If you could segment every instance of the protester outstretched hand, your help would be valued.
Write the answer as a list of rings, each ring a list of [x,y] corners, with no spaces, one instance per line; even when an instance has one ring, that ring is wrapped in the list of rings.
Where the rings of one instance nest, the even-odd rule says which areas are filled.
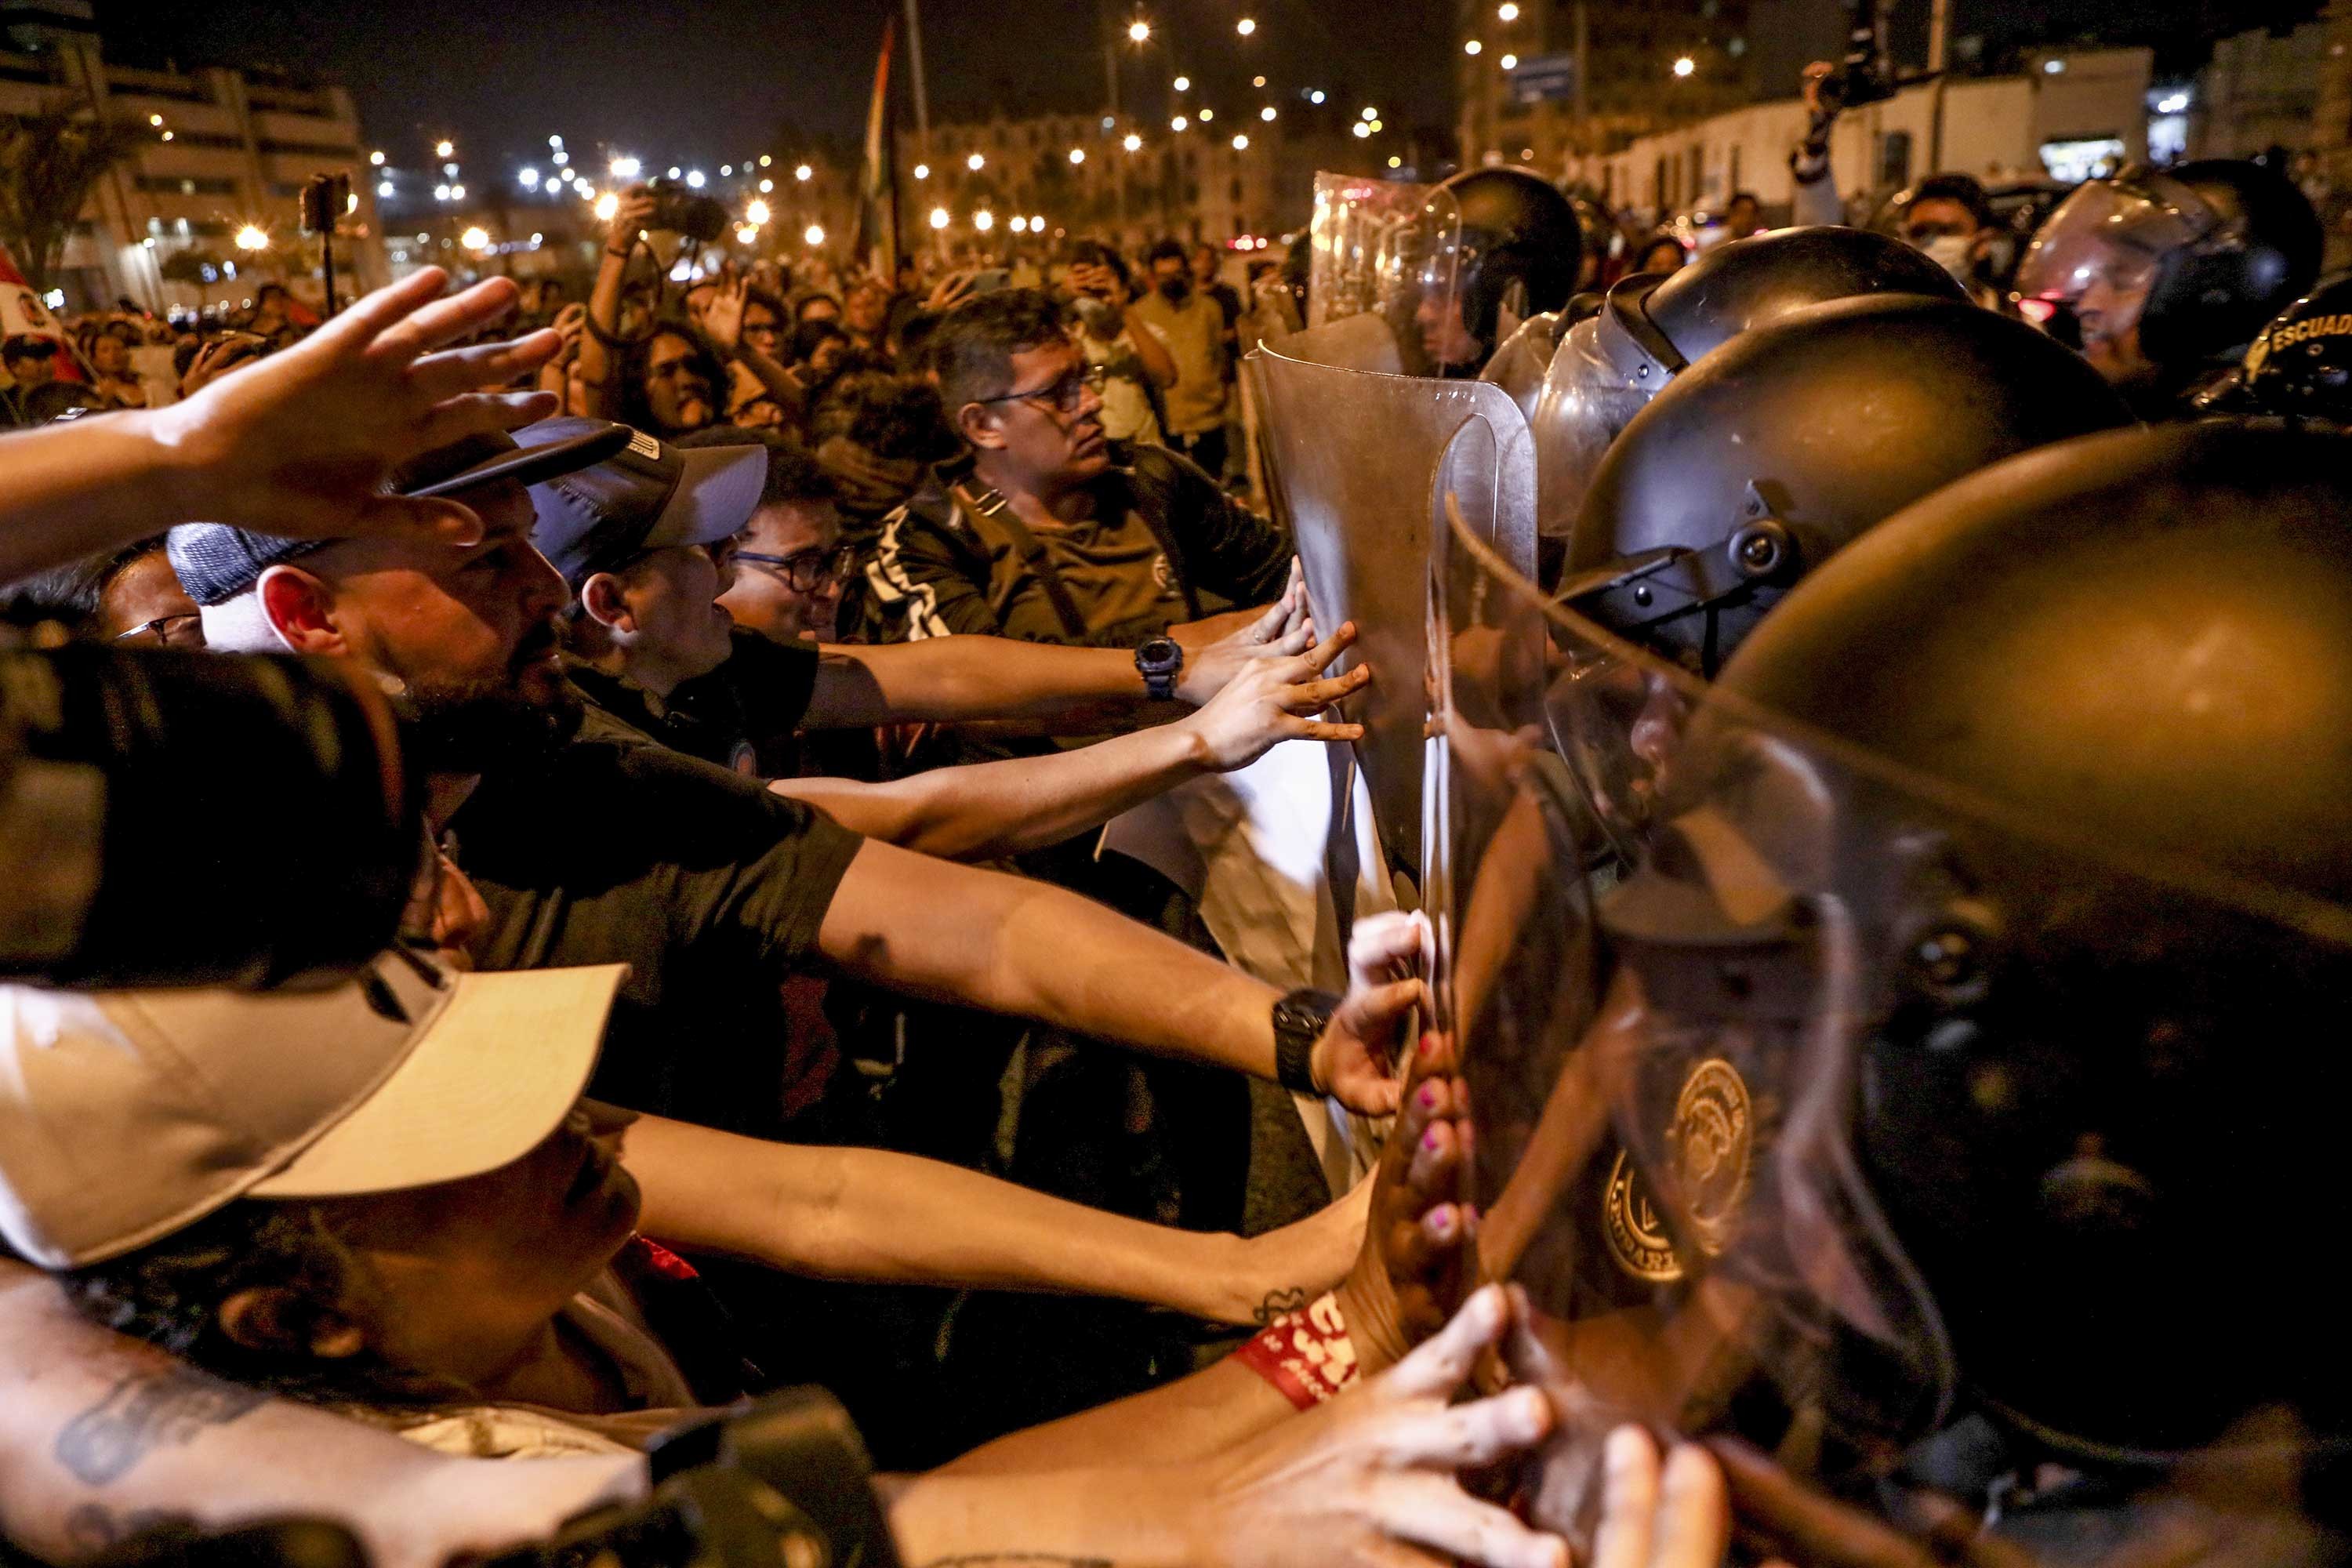
[[[1433,996],[1416,964],[1388,966],[1356,963],[1356,947],[1351,943],[1349,989],[1313,1050],[1311,1065],[1316,1086],[1352,1110],[1371,1116],[1397,1113],[1403,1098],[1395,1068],[1401,1044],[1412,1026],[1416,1009],[1423,1021],[1433,1016]]]
[[[1444,1329],[1394,1368],[1205,1465],[1209,1478],[1197,1515],[1206,1534],[1197,1558],[1223,1568],[1271,1568],[1311,1563],[1339,1568],[1430,1568],[1449,1559],[1492,1568],[1570,1568],[1567,1544],[1464,1490],[1454,1474],[1464,1468],[1490,1464],[1532,1447],[1550,1430],[1551,1410],[1540,1392],[1524,1388],[1468,1404],[1451,1403],[1484,1352],[1499,1341],[1511,1318],[1505,1292],[1490,1287],[1475,1294]]]
[[[1196,736],[1213,767],[1224,772],[1251,764],[1279,742],[1295,739],[1326,742],[1355,741],[1363,735],[1362,725],[1314,717],[1370,681],[1370,668],[1361,665],[1341,676],[1325,679],[1318,676],[1357,637],[1353,623],[1343,626],[1322,643],[1295,657],[1257,658],[1246,664],[1203,707],[1180,722]]]
[[[339,537],[434,527],[466,543],[480,537],[479,518],[455,500],[412,500],[379,493],[394,467],[418,455],[483,432],[509,429],[551,415],[556,400],[547,394],[488,391],[535,372],[560,346],[554,331],[452,349],[513,311],[519,298],[513,280],[495,278],[444,299],[446,273],[429,268],[362,299],[299,344],[212,382],[188,400],[144,416],[152,436],[172,454],[173,521],[202,519],[291,537]]]
[[[1169,627],[1169,636],[1183,648],[1184,661],[1177,684],[1177,697],[1196,706],[1204,705],[1239,672],[1259,659],[1292,658],[1306,653],[1315,643],[1314,626],[1308,614],[1302,570],[1294,557],[1285,590],[1276,601],[1261,609],[1234,611]]]

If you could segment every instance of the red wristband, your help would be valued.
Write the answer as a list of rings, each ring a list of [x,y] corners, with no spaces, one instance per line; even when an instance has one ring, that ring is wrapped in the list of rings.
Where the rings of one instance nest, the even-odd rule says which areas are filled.
[[[1359,1376],[1359,1364],[1336,1295],[1328,1292],[1302,1310],[1284,1314],[1233,1353],[1233,1357],[1269,1382],[1300,1411],[1310,1410],[1348,1387]]]

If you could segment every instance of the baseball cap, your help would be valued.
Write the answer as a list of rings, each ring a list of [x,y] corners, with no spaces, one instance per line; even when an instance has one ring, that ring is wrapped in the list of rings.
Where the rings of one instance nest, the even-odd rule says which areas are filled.
[[[47,1269],[77,1268],[129,1253],[241,1198],[331,1197],[423,1186],[485,1173],[521,1157],[560,1124],[585,1086],[625,964],[478,974],[456,973],[405,950],[394,950],[357,978],[329,990],[257,994],[216,988],[80,994],[0,985],[0,1235],[18,1255]]]
[[[0,345],[0,356],[9,359],[50,357],[58,352],[58,342],[54,339],[38,334],[18,333],[8,335]]]
[[[525,443],[507,432],[483,432],[421,455],[396,468],[383,487],[383,493],[420,499],[449,496],[498,480],[509,479],[529,486],[555,474],[603,461],[627,446],[633,433],[627,426],[599,420],[559,419],[525,428],[523,436],[550,424],[567,426],[559,438]],[[328,539],[291,539],[255,532],[217,522],[190,522],[171,529],[166,551],[184,588],[200,606],[217,605],[250,588],[268,567],[335,542]]]
[[[592,466],[577,468],[532,486],[537,516],[532,541],[576,592],[597,572],[614,570],[640,553],[662,547],[716,543],[742,530],[756,509],[766,479],[767,455],[764,447],[681,448],[634,429],[625,448]],[[524,442],[563,439],[563,427],[593,422],[554,418],[518,433]]]

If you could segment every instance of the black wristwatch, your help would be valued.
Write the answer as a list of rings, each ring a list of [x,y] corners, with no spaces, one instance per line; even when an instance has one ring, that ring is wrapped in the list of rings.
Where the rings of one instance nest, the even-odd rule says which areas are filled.
[[[1163,634],[1145,639],[1136,649],[1134,659],[1137,669],[1142,675],[1149,696],[1155,700],[1170,700],[1175,697],[1175,683],[1183,665],[1183,649],[1175,640]]]
[[[1297,1093],[1312,1095],[1319,1092],[1312,1075],[1312,1050],[1342,999],[1328,991],[1303,988],[1289,992],[1274,1003],[1272,1017],[1276,1050],[1276,1078],[1281,1086]]]

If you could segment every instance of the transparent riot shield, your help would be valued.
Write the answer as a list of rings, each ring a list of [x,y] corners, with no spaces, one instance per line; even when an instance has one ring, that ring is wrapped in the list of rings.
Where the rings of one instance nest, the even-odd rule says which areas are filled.
[[[1445,930],[1438,991],[1472,1090],[1481,1273],[1524,1285],[1534,1316],[1507,1353],[1513,1373],[1552,1394],[1559,1430],[1518,1478],[1533,1518],[1585,1547],[1599,1502],[1602,1438],[1622,1421],[1717,1445],[1758,1556],[1800,1562],[2033,1563],[2095,1530],[2100,1550],[2065,1562],[2216,1561],[2258,1539],[2263,1561],[2327,1561],[2328,1478],[2352,1428],[2351,1367],[2332,1305],[2340,1112],[2352,1069],[2308,1025],[2352,980],[2352,909],[2193,858],[2128,856],[2074,823],[2030,816],[1954,779],[1926,777],[1659,662],[1549,603],[1461,528],[1438,551],[1435,796],[1444,799]],[[1565,752],[1629,717],[1643,726],[1638,814]]]
[[[1284,341],[1284,351],[1295,359],[1393,374],[1432,375],[1438,366],[1424,346],[1425,323],[1455,308],[1455,275],[1460,251],[1460,213],[1452,194],[1433,186],[1318,173],[1310,235],[1312,252],[1307,330]]]
[[[1361,637],[1347,662],[1370,662],[1375,677],[1349,712],[1368,731],[1354,752],[1366,775],[1379,836],[1395,869],[1416,875],[1421,868],[1422,754],[1428,713],[1428,590],[1433,510],[1449,492],[1517,570],[1532,571],[1534,460],[1524,421],[1506,393],[1490,384],[1384,374],[1292,358],[1288,351],[1310,331],[1254,353],[1247,364],[1264,422],[1272,497],[1277,517],[1294,531],[1318,625],[1355,621]],[[1475,419],[1486,433],[1482,441],[1449,457],[1455,437]]]

